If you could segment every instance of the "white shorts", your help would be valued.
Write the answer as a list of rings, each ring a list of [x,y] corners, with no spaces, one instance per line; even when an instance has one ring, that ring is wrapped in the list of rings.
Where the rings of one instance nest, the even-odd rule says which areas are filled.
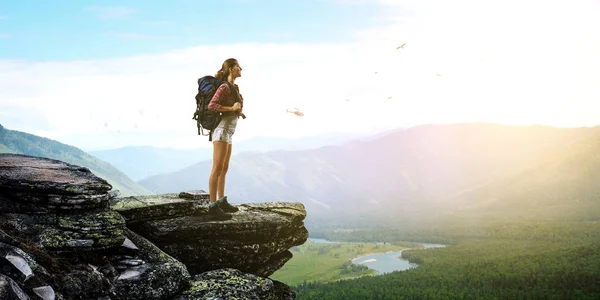
[[[235,131],[237,125],[238,115],[233,115],[231,116],[224,116],[221,120],[217,126],[212,132],[212,141],[215,142],[219,141],[220,142],[227,142],[228,144],[232,144],[232,137]]]

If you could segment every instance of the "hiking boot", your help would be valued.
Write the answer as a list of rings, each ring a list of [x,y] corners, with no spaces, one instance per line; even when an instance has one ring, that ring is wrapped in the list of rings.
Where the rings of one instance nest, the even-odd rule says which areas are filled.
[[[233,213],[238,211],[240,210],[236,207],[229,204],[227,200],[227,196],[224,196],[224,197],[218,200],[217,201],[218,205],[224,212]]]
[[[227,220],[232,218],[232,215],[223,211],[219,206],[217,202],[213,204],[209,205],[208,215],[216,219],[221,220]]]

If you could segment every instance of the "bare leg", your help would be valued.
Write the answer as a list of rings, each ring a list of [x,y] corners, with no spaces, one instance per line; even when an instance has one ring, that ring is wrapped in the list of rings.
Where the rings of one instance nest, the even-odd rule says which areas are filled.
[[[209,188],[210,202],[212,203],[216,202],[217,198],[216,199],[217,193],[218,181],[222,171],[222,167],[226,156],[228,147],[228,142],[216,141],[213,144],[213,164],[211,173],[209,179]]]
[[[232,150],[232,144],[228,144],[227,149],[227,150],[222,166],[220,176],[219,175],[218,180],[217,191],[218,199],[224,197],[224,192],[226,180],[226,172],[227,174],[230,159]]]

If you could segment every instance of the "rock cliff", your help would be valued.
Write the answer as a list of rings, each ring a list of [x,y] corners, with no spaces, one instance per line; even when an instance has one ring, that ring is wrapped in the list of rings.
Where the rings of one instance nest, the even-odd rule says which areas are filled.
[[[305,242],[309,234],[303,224],[306,213],[301,203],[260,203],[241,205],[231,220],[223,221],[212,220],[207,214],[207,194],[198,192],[141,197],[115,198],[110,184],[92,174],[88,169],[55,160],[14,154],[0,154],[0,299],[229,299],[295,299],[295,294],[284,284],[267,278],[293,256],[287,249]]]

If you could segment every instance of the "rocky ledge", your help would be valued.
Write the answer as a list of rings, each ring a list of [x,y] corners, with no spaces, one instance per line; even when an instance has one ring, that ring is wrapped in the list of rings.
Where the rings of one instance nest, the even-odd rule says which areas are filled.
[[[146,238],[163,250],[186,265],[191,274],[197,274],[212,270],[224,268],[233,268],[262,277],[267,277],[283,266],[292,256],[290,248],[304,243],[308,237],[308,233],[303,223],[306,213],[303,205],[299,203],[259,203],[238,205],[239,211],[233,214],[233,218],[225,221],[212,220],[208,215],[208,199],[187,200],[176,194],[151,197],[131,197],[120,200],[114,207],[127,219],[127,227]]]
[[[0,154],[0,299],[279,299],[295,299],[295,294],[285,284],[266,278],[292,258],[288,248],[305,243],[308,234],[303,224],[306,213],[301,203],[260,203],[239,205],[240,210],[232,219],[224,221],[213,220],[207,214],[208,206],[207,195],[201,191],[141,197],[114,198],[112,186],[85,168],[50,159],[12,154]]]

